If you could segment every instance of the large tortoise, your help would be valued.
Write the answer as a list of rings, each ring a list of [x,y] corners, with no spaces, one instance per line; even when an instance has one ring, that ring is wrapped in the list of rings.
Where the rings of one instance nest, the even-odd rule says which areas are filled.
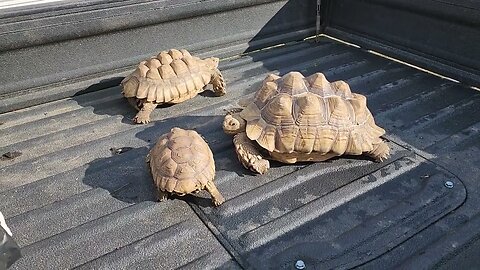
[[[359,94],[352,93],[347,83],[343,81],[329,82],[322,73],[317,73],[305,78],[300,72],[291,72],[281,77],[273,74],[266,77],[261,88],[257,91],[253,99],[243,102],[244,109],[239,109],[229,112],[224,119],[223,128],[227,134],[235,135],[233,140],[238,157],[244,167],[258,173],[265,173],[269,167],[269,162],[263,156],[285,163],[294,163],[298,161],[323,161],[339,155],[358,155],[365,154],[380,162],[389,157],[389,146],[380,138],[386,132],[376,125],[373,117],[366,105],[366,97]]]
[[[204,87],[209,84],[213,84],[213,91],[217,96],[221,96],[225,94],[225,83],[223,77],[218,68],[219,59],[214,57],[203,59],[193,56],[186,50],[180,50],[172,49],[167,52],[163,51],[156,56],[146,61],[142,61],[134,72],[126,77],[121,83],[123,89],[122,93],[128,99],[129,103],[139,111],[133,120],[136,123],[149,123],[151,113],[158,104],[172,104],[179,103],[191,98],[204,91]]]
[[[224,199],[216,187],[213,181],[215,174],[215,166],[212,152],[208,145],[196,131],[177,128],[173,128],[170,132],[161,136],[158,140],[156,144],[151,150],[147,157],[158,193],[158,199],[162,201],[166,200],[169,193],[172,193],[181,196],[191,193],[194,193],[204,189],[211,194],[213,203],[217,206],[223,203]]]

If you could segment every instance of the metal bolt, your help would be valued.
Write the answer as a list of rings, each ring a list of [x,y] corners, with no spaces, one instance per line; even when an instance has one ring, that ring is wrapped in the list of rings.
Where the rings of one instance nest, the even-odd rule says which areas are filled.
[[[305,269],[305,265],[304,261],[300,260],[297,260],[295,264],[295,268],[301,270],[301,269]]]
[[[445,187],[449,188],[453,188],[454,187],[454,183],[451,181],[446,181],[445,183]]]

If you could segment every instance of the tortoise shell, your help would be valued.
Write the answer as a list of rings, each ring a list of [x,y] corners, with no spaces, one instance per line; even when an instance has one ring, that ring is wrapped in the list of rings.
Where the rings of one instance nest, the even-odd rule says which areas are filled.
[[[213,180],[215,173],[215,166],[212,152],[207,144],[197,132],[192,130],[185,130],[178,128],[173,128],[170,132],[161,136],[150,152],[149,156],[151,171],[156,185],[163,191],[183,195],[204,189],[207,182]]]
[[[207,61],[201,59],[193,56],[187,50],[183,50],[170,49],[172,50],[160,52],[157,56],[145,61],[140,62],[136,70],[124,79],[121,83],[123,87],[123,95],[128,98],[146,99],[147,102],[162,103],[176,103],[192,97],[203,91],[203,87],[211,81],[213,69],[207,65]]]
[[[322,73],[317,73],[305,78],[300,72],[291,72],[281,77],[270,75],[263,81],[263,85],[256,93],[252,102],[239,114],[247,121],[246,132],[249,139],[255,141],[262,147],[273,153],[306,153],[317,152],[321,154],[332,153],[336,155],[348,154],[353,155],[358,155],[373,150],[373,144],[378,143],[385,131],[376,125],[373,117],[366,104],[366,97],[360,94],[352,93],[347,83],[343,81],[329,82]]]

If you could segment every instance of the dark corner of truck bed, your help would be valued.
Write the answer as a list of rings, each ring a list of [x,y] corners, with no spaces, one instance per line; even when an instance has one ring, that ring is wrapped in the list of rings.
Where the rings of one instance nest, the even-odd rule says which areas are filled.
[[[480,2],[465,0],[383,0],[249,0],[226,1],[72,0],[17,7],[0,7],[0,208],[23,255],[9,269],[393,269],[474,269],[480,266],[480,91]],[[352,91],[366,96],[368,107],[378,125],[385,129],[391,157],[383,162],[356,156],[343,156],[326,161],[285,164],[272,161],[270,171],[260,176],[244,168],[237,158],[231,136],[224,133],[222,123],[227,111],[236,107],[239,100],[252,96],[268,74],[282,75],[296,70],[307,76],[321,71],[330,82],[342,80],[348,83]],[[170,48],[184,48],[201,58],[214,56],[220,58],[219,68],[226,80],[227,94],[219,97],[205,92],[183,103],[155,108],[147,125],[132,124],[136,112],[122,95],[121,80],[136,68],[139,62]],[[215,183],[227,201],[215,208],[207,192],[174,197],[158,203],[149,167],[144,158],[161,135],[174,127],[197,130],[209,144],[214,156],[216,169]]]

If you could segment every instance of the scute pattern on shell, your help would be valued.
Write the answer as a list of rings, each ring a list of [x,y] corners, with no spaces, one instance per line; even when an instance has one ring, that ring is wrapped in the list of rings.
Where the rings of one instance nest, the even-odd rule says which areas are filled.
[[[246,132],[249,139],[254,140],[262,147],[271,152],[286,153],[311,153],[311,152],[358,155],[372,150],[374,144],[381,142],[381,137],[386,132],[376,125],[373,117],[366,105],[366,99],[363,95],[352,93],[347,83],[342,81],[329,82],[322,73],[317,73],[305,78],[300,72],[291,72],[281,77],[274,75],[268,76],[264,81],[262,86],[255,95],[253,101],[241,112],[241,116],[247,121]]]
[[[172,50],[160,52],[157,56],[145,61],[140,62],[136,70],[122,81],[123,90],[122,92],[125,97],[133,97],[139,99],[145,99],[149,102],[162,103],[174,102],[185,99],[187,97],[192,97],[202,90],[211,80],[212,73],[200,58],[192,56],[188,51],[182,50],[170,49]]]
[[[207,144],[198,133],[192,130],[185,130],[177,128],[173,128],[170,132],[161,136],[156,144],[152,149],[150,153],[150,166],[155,183],[161,190],[182,195],[203,189],[208,181],[213,180],[215,173],[215,166],[212,153]]]

